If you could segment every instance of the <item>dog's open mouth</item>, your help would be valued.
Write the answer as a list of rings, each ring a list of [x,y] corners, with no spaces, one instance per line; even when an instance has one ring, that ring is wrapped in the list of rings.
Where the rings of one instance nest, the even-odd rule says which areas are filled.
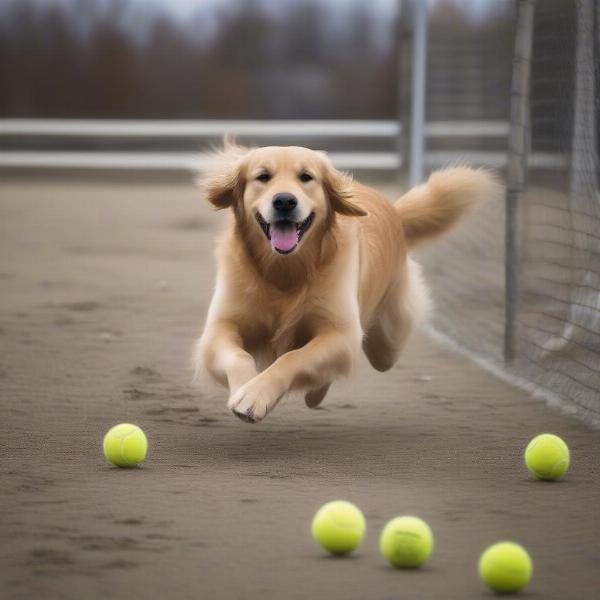
[[[265,235],[269,240],[273,249],[281,254],[289,254],[294,250],[314,220],[314,213],[312,213],[303,221],[299,223],[288,220],[281,220],[269,223],[265,220],[259,212],[256,212],[256,218]]]

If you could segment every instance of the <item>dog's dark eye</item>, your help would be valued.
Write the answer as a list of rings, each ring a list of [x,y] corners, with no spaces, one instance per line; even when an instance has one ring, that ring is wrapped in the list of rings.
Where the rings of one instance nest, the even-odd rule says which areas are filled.
[[[269,173],[265,172],[263,172],[256,177],[256,180],[265,183],[271,180],[271,176]]]
[[[313,180],[313,177],[308,173],[306,172],[302,172],[299,177],[300,181],[305,182],[303,183],[309,182]]]

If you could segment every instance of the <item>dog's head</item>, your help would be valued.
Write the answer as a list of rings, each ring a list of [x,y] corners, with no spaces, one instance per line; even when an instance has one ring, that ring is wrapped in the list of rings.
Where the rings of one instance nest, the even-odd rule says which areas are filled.
[[[336,170],[324,153],[300,147],[268,147],[249,149],[227,142],[225,148],[214,156],[214,160],[200,180],[210,203],[220,209],[231,207],[239,223],[245,228],[252,239],[260,237],[262,243],[270,245],[272,251],[282,255],[295,253],[312,238],[317,239],[332,223],[336,213],[349,216],[363,216],[367,213],[352,201],[352,182],[350,177]]]

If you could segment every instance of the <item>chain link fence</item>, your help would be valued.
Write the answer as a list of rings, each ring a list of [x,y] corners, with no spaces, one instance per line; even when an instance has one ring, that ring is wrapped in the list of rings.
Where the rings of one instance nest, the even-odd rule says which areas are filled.
[[[474,19],[468,6],[442,1],[430,13],[427,119],[508,120],[509,135],[472,142],[478,144],[480,164],[494,166],[506,176],[508,188],[507,203],[484,206],[446,240],[423,251],[421,257],[430,275],[436,307],[434,326],[469,349],[556,396],[590,422],[600,423],[600,202],[599,157],[600,91],[600,0],[546,1],[521,0],[496,3],[496,14]],[[464,20],[461,49],[453,59],[456,63],[444,86],[438,72],[451,63],[444,49],[448,34],[448,19]],[[465,148],[460,139],[445,139],[446,148],[468,160],[470,148]],[[461,69],[459,56],[469,56],[467,68]],[[428,145],[425,158],[438,150]]]

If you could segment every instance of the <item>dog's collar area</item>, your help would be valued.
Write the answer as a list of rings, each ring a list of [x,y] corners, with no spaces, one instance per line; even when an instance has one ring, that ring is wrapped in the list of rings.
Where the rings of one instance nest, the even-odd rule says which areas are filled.
[[[293,247],[284,249],[279,248],[272,244],[274,250],[281,254],[289,254],[294,251],[303,236],[310,227],[314,221],[315,213],[311,212],[305,220],[299,223],[293,221],[281,220],[276,222],[279,227],[286,228],[290,228],[294,227],[297,235],[297,241]],[[272,242],[271,230],[272,224],[266,221],[259,212],[256,212],[255,217],[268,240]]]

